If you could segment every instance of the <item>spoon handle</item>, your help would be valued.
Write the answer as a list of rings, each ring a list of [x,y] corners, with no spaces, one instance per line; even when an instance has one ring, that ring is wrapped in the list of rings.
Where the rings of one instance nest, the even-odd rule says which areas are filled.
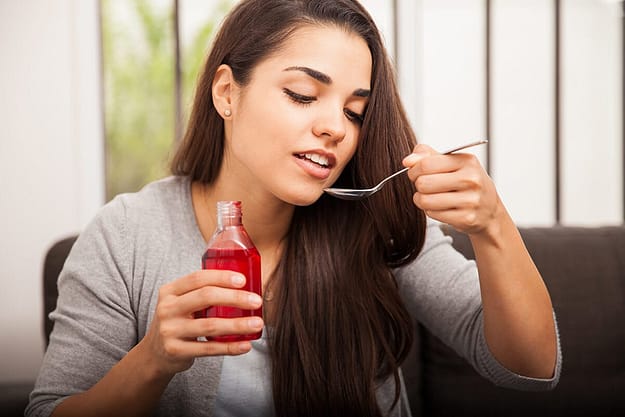
[[[484,140],[479,140],[455,147],[444,152],[442,154],[447,155],[445,154],[450,154],[457,151],[470,147],[478,145],[487,143],[489,141],[486,139],[482,139]]]
[[[409,170],[410,167],[406,167],[402,169],[387,177],[377,185],[376,186],[375,188],[378,189],[384,184],[391,179]]]
[[[485,139],[484,140],[480,140],[461,145],[450,149],[442,153],[444,155],[450,154],[463,149],[478,145],[487,143],[489,141]],[[385,183],[394,177],[403,173],[407,171],[410,167],[407,167],[400,170],[389,176],[379,183],[375,188],[379,188]]]

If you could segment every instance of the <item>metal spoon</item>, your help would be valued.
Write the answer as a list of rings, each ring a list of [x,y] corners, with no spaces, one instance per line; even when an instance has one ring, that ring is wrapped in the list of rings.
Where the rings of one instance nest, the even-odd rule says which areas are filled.
[[[370,196],[380,190],[385,183],[394,177],[407,171],[410,168],[406,167],[392,174],[384,179],[374,187],[366,189],[356,189],[334,188],[325,188],[324,192],[337,198],[348,200],[359,200]],[[479,140],[455,147],[442,153],[443,154],[450,154],[463,149],[474,146],[487,143],[489,140]]]

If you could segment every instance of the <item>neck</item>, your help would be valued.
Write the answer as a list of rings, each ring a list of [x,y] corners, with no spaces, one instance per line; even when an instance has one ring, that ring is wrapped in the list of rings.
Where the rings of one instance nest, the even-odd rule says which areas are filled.
[[[253,193],[233,191],[233,187],[220,187],[216,184],[206,185],[197,182],[192,184],[192,196],[195,215],[202,235],[206,242],[211,237],[216,227],[216,205],[218,201],[233,200],[238,200],[242,202],[243,223],[247,232],[259,251],[264,252],[274,252],[278,250],[288,231],[293,213],[295,207],[277,199],[273,196],[258,196]]]

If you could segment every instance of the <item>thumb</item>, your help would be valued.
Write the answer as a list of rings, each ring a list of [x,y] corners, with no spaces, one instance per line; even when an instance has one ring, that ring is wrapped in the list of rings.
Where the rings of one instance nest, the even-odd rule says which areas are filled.
[[[402,161],[403,166],[408,167],[412,167],[422,159],[427,156],[432,155],[437,153],[434,149],[427,145],[421,144],[416,145],[411,154],[407,155]]]

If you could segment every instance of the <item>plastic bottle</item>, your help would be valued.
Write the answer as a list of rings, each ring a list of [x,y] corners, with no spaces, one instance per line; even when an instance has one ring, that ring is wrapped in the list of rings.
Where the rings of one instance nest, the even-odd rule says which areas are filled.
[[[210,240],[206,251],[202,258],[202,269],[232,270],[242,273],[246,278],[246,285],[241,289],[256,293],[261,296],[262,289],[260,259],[260,255],[246,231],[242,222],[241,201],[218,201],[217,206],[217,228]],[[212,306],[200,312],[196,313],[194,317],[213,317],[228,318],[252,316],[262,317],[262,307],[255,310],[244,310],[239,308],[227,306]],[[206,336],[207,340],[226,342],[259,339],[262,331],[253,334],[214,336]]]

